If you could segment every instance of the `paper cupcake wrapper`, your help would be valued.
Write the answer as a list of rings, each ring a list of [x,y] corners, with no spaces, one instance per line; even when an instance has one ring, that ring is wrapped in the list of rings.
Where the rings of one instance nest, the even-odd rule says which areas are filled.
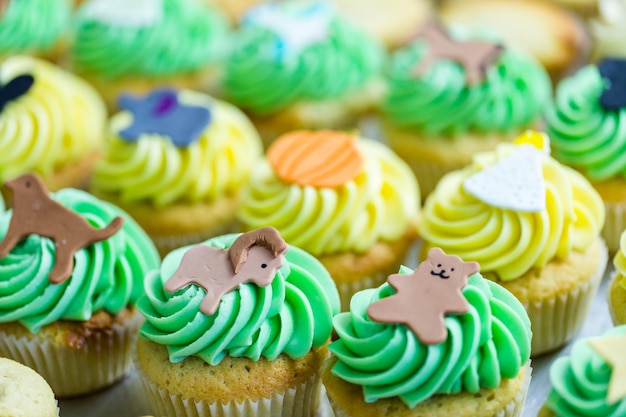
[[[620,238],[623,231],[626,230],[626,205],[613,203],[609,203],[605,202],[606,212],[606,217],[604,226],[602,231],[602,235],[605,240],[610,253],[614,253],[620,248]]]
[[[312,375],[308,380],[289,388],[282,392],[277,392],[266,398],[247,399],[241,402],[233,401],[222,403],[183,397],[182,395],[170,392],[151,381],[137,365],[137,371],[150,401],[151,411],[155,417],[269,417],[277,416],[288,417],[311,417],[320,406],[321,380],[319,373]]]
[[[529,361],[525,367],[524,374],[520,389],[515,398],[503,406],[501,410],[489,416],[479,416],[482,417],[517,417],[521,416],[523,408],[531,381],[532,369]],[[331,407],[334,413],[334,417],[354,417],[340,407],[330,399],[329,399]],[[454,395],[450,396],[454,398]]]
[[[534,357],[561,347],[579,331],[583,324],[590,308],[597,289],[603,277],[608,259],[608,252],[603,242],[598,268],[592,277],[581,285],[566,293],[560,294],[554,298],[547,300],[537,301],[525,306],[531,322],[531,327],[533,334],[531,345],[531,352]]]
[[[202,242],[210,238],[224,234],[238,231],[238,222],[234,221],[219,226],[210,230],[177,235],[161,236],[151,236],[151,239],[157,248],[160,254],[164,255],[177,248]]]
[[[339,293],[341,305],[341,311],[349,311],[350,300],[356,292],[369,288],[375,288],[383,284],[387,280],[388,274],[382,273],[383,272],[360,279],[360,280],[344,283],[338,283],[337,288]]]
[[[132,365],[132,350],[139,330],[144,320],[141,314],[137,313],[123,325],[114,323],[110,332],[97,334],[91,337],[89,343],[79,349],[75,349],[63,344],[56,344],[49,340],[40,340],[37,335],[20,337],[0,331],[0,356],[9,358],[30,367],[40,374],[49,384],[58,399],[90,393],[113,384],[124,377]]]
[[[618,326],[626,324],[620,320],[616,311],[613,303],[611,297],[613,290],[613,286],[615,283],[616,278],[621,280],[622,276],[620,275],[618,271],[613,271],[609,279],[608,289],[606,293],[606,298],[608,309],[612,322],[614,326]]]

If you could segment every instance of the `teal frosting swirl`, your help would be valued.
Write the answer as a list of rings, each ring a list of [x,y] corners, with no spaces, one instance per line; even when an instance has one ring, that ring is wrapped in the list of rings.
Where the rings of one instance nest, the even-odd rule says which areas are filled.
[[[74,256],[74,268],[70,278],[60,284],[51,284],[47,276],[54,265],[55,245],[52,240],[32,234],[20,243],[5,257],[0,260],[0,322],[19,322],[32,332],[36,332],[43,326],[61,319],[87,321],[95,311],[104,310],[114,315],[129,305],[133,305],[142,293],[143,278],[148,271],[158,268],[159,256],[153,244],[143,230],[123,211],[82,191],[73,189],[64,189],[50,196],[62,205],[79,214],[96,228],[104,228],[116,215],[124,218],[122,229],[106,240],[88,246],[77,251]],[[9,210],[0,214],[0,236],[4,238],[13,212]]]
[[[205,65],[223,59],[225,51],[225,37],[227,33],[227,23],[223,16],[205,4],[191,0],[163,0],[162,20],[152,26],[138,27],[110,24],[93,19],[81,12],[77,13],[75,38],[72,48],[72,59],[76,70],[111,79],[139,75],[153,77],[170,76],[202,69]]]
[[[164,290],[164,285],[177,269],[184,254],[189,247],[180,248],[167,255],[159,271],[152,273],[146,277],[145,294],[136,305],[147,319],[139,333],[147,339],[166,346],[172,363],[179,362],[189,356],[198,356],[211,365],[216,365],[227,355],[234,357],[246,357],[256,361],[262,356],[272,360],[282,353],[294,358],[304,357],[312,347],[319,347],[327,342],[332,330],[332,316],[339,311],[339,296],[334,283],[325,269],[314,257],[292,245],[285,256],[287,262],[276,274],[271,284],[264,288],[252,283],[246,283],[222,297],[218,309],[214,315],[208,316],[199,311],[199,307],[206,293],[204,289],[193,284],[172,294]],[[238,235],[230,234],[211,239],[203,243],[221,249],[229,248]]]
[[[71,3],[67,0],[14,0],[9,2],[4,14],[0,14],[0,54],[5,55],[21,53],[30,53],[47,52],[51,50],[68,29],[71,17]]]
[[[581,69],[573,76],[564,80],[558,85],[554,104],[548,109],[546,117],[554,157],[564,163],[581,170],[591,180],[600,181],[619,176],[626,177],[626,107],[616,110],[606,110],[599,104],[599,99],[605,87],[606,82],[595,65],[590,65]]]
[[[418,39],[392,55],[387,76],[389,91],[382,110],[386,118],[395,125],[419,131],[427,135],[441,134],[452,135],[470,132],[483,133],[520,131],[538,119],[551,98],[551,82],[545,70],[530,57],[510,48],[504,48],[496,61],[487,68],[484,80],[471,85],[467,85],[465,70],[458,62],[446,59],[439,59],[421,76],[415,75],[414,70],[425,56],[429,46],[425,40]],[[455,38],[465,40],[471,38],[466,35],[452,34]]]
[[[515,378],[529,359],[531,334],[530,323],[526,311],[513,295],[499,285],[485,279],[479,274],[473,274],[462,292],[471,307],[468,313],[457,315],[448,315],[444,321],[449,335],[444,342],[434,345],[423,345],[407,326],[400,324],[383,324],[372,321],[367,314],[367,308],[371,303],[393,294],[395,290],[386,283],[376,289],[368,289],[357,293],[352,298],[349,312],[339,313],[332,322],[339,338],[328,347],[338,359],[331,372],[346,381],[363,387],[365,401],[373,402],[380,398],[399,397],[410,409],[436,394],[452,394],[464,391],[475,393],[482,387],[494,388],[499,386],[502,378]],[[399,273],[412,273],[408,268],[402,267]]]
[[[558,358],[550,368],[550,376],[552,387],[546,401],[546,407],[551,410],[559,417],[586,417],[590,416],[619,417],[626,415],[626,397],[612,404],[607,403],[607,396],[612,370],[611,366],[601,357],[594,350],[589,344],[587,338],[576,342],[571,351],[571,355]],[[626,334],[626,326],[619,326],[608,331],[604,336],[613,336]]]
[[[384,56],[383,48],[375,41],[343,20],[332,18],[329,23],[326,39],[312,43],[296,53],[286,52],[283,58],[279,56],[282,43],[279,35],[267,28],[250,24],[243,26],[235,36],[231,53],[227,61],[223,88],[230,100],[241,107],[260,115],[270,114],[281,110],[297,101],[306,100],[312,101],[342,97],[346,93],[357,90],[381,75]]]

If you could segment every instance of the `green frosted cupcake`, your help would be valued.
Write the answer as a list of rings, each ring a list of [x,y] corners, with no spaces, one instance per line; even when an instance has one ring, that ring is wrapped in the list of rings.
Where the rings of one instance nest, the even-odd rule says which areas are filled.
[[[315,258],[300,249],[286,244],[275,229],[267,227],[240,235],[223,235],[194,246],[182,247],[166,256],[159,271],[149,274],[145,283],[146,294],[137,305],[147,319],[140,332],[136,362],[155,415],[246,416],[312,416],[318,407],[321,385],[318,371],[327,355],[326,345],[332,330],[331,317],[339,311],[339,296],[329,274]]]
[[[124,377],[131,364],[131,352],[142,318],[134,305],[141,293],[144,276],[159,265],[159,258],[155,248],[143,230],[123,211],[80,190],[63,189],[49,196],[38,177],[28,174],[6,183],[11,190],[15,211],[2,209],[0,213],[0,291],[0,357],[7,357],[31,367],[46,379],[59,398],[89,393],[110,385]],[[76,248],[74,244],[78,241],[93,242]],[[25,229],[27,237],[19,238]]]
[[[224,94],[232,101],[250,114],[265,140],[270,141],[280,134],[292,130],[304,128],[336,128],[353,127],[360,116],[374,107],[383,95],[382,70],[384,51],[379,43],[345,21],[335,16],[330,8],[322,3],[296,2],[291,4],[263,4],[249,11],[243,19],[241,27],[235,36],[232,52],[227,60],[225,76],[222,85]]]

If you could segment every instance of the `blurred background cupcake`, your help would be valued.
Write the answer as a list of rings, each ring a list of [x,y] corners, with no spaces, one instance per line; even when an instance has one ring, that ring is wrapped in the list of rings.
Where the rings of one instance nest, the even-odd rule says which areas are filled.
[[[350,311],[338,314],[333,320],[333,326],[338,338],[328,346],[333,355],[324,365],[322,379],[335,415],[347,417],[418,416],[441,417],[462,416],[485,417],[511,417],[521,415],[531,376],[529,364],[531,332],[531,325],[526,312],[513,295],[497,284],[482,278],[476,262],[463,262],[459,257],[448,255],[434,248],[416,271],[401,266],[399,274],[390,275],[388,282],[377,288],[364,290],[355,294],[350,304]]]
[[[221,416],[238,417],[253,416],[268,417],[273,416],[308,417],[315,415],[320,403],[321,384],[319,373],[323,361],[328,355],[327,344],[331,335],[333,315],[339,311],[339,300],[336,288],[324,267],[312,256],[296,247],[287,245],[274,228],[264,228],[241,235],[232,234],[213,238],[198,245],[180,248],[170,253],[163,261],[160,270],[146,276],[145,293],[138,305],[147,320],[141,329],[137,349],[136,364],[148,395],[154,415]]]
[[[626,413],[626,381],[622,370],[624,354],[626,347],[626,326],[620,326],[610,330],[598,337],[589,337],[576,341],[569,355],[557,358],[550,367],[550,379],[552,386],[544,405],[538,413],[538,417],[547,417],[570,416],[574,417],[595,416],[619,416]]]
[[[295,245],[317,257],[328,270],[338,287],[343,309],[347,309],[350,298],[357,290],[379,285],[403,262],[417,237],[417,223],[420,206],[419,187],[409,167],[388,148],[376,141],[365,138],[354,132],[322,130],[318,131],[294,131],[280,137],[270,146],[266,157],[253,166],[250,181],[244,189],[237,217],[245,231],[265,226],[276,227],[288,243]]]
[[[606,59],[596,65],[591,64],[581,69],[574,75],[562,81],[557,87],[554,105],[550,106],[546,114],[547,131],[551,139],[554,157],[561,162],[581,171],[601,196],[606,207],[606,223],[603,230],[603,235],[611,252],[615,251],[619,248],[620,234],[626,227],[626,102],[626,77],[626,59]]]
[[[621,234],[620,246],[614,257],[613,262],[615,269],[608,291],[608,307],[614,326],[626,324],[626,231]]]
[[[95,194],[123,208],[140,223],[153,240],[162,255],[177,247],[197,242],[236,229],[235,217],[239,201],[241,187],[247,182],[253,162],[263,153],[261,141],[255,129],[243,113],[228,103],[216,100],[205,94],[188,90],[157,89],[142,97],[123,96],[120,102],[121,111],[111,117],[102,158],[96,164],[90,190]]]
[[[527,132],[514,143],[502,143],[494,151],[475,154],[473,163],[462,169],[454,171],[443,177],[433,192],[425,201],[419,227],[423,239],[422,256],[432,247],[440,247],[448,253],[458,253],[464,260],[480,262],[483,276],[498,282],[517,297],[528,311],[533,330],[532,351],[533,357],[562,346],[576,334],[583,324],[606,267],[608,258],[607,249],[600,233],[604,223],[605,213],[601,198],[585,178],[574,170],[557,162],[549,154],[549,145],[545,136],[536,132]]]
[[[0,357],[7,357],[31,367],[44,377],[58,397],[68,397],[91,393],[115,383],[126,375],[131,365],[131,351],[143,319],[134,305],[140,295],[145,274],[159,266],[158,253],[148,237],[130,217],[118,208],[79,190],[67,188],[49,195],[39,177],[27,173],[7,183],[12,192],[13,209],[0,212]]]
[[[381,74],[384,54],[382,45],[365,33],[334,14],[327,2],[308,2],[264,3],[249,11],[244,17],[241,25],[234,37],[231,53],[227,61],[222,87],[223,95],[247,112],[267,144],[279,135],[291,130],[306,128],[351,128],[356,125],[360,117],[374,108],[382,97],[384,85]]]
[[[69,57],[70,68],[93,84],[105,99],[110,109],[114,109],[120,92],[144,93],[160,85],[197,89],[210,89],[218,78],[222,60],[227,49],[228,24],[223,15],[208,5],[194,0],[149,0],[129,2],[121,0],[88,0],[83,3],[75,14],[75,34]]]
[[[598,61],[606,57],[617,57],[626,58],[626,46],[624,42],[626,35],[626,0],[599,0],[599,15],[589,21],[589,26],[593,42],[593,60]]]
[[[53,391],[43,377],[32,369],[22,364],[6,358],[0,358],[0,393],[0,415],[6,416],[17,417],[37,416],[40,417],[59,417],[59,411]]]
[[[0,64],[0,183],[28,172],[37,172],[52,191],[66,187],[84,187],[89,176],[102,144],[106,119],[106,108],[97,93],[88,83],[48,62],[25,56],[13,56]]]
[[[447,33],[442,27],[432,24],[420,32],[414,41],[394,53],[390,61],[387,75],[388,93],[382,107],[383,132],[386,140],[398,155],[408,162],[418,178],[424,197],[433,190],[437,182],[445,173],[469,164],[474,153],[492,149],[499,143],[512,139],[527,128],[538,125],[545,107],[551,99],[551,85],[548,75],[538,62],[526,54],[495,42],[492,36],[482,37],[478,32],[464,31]]]
[[[60,59],[68,46],[71,34],[71,15],[72,7],[69,0],[2,0],[0,4],[0,62],[12,55],[19,54],[30,55],[55,61]]]

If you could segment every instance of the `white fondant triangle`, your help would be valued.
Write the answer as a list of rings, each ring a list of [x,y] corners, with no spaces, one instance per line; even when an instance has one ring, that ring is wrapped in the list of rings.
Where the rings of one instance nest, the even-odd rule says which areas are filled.
[[[163,16],[163,0],[90,0],[81,7],[80,13],[87,18],[114,26],[139,27],[150,27],[160,22]]]
[[[511,154],[505,158],[464,180],[463,185],[465,191],[487,204],[494,207],[525,212],[539,212],[545,209],[546,205],[545,194],[545,183],[542,172],[541,151],[530,145],[522,145]]]

